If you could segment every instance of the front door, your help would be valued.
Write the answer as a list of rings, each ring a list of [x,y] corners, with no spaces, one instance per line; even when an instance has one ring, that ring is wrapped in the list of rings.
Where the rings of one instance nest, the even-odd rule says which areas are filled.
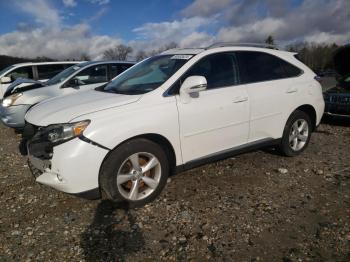
[[[184,163],[226,150],[246,143],[248,138],[249,128],[249,101],[247,92],[244,85],[240,85],[239,74],[235,54],[231,52],[208,55],[195,64],[184,76],[183,81],[187,76],[198,75],[204,76],[207,80],[208,85],[207,90],[200,92],[196,95],[192,96],[189,102],[184,103],[177,94],[176,96],[179,115],[181,145]]]
[[[71,88],[65,88],[63,90],[64,94],[68,94],[73,93],[79,91],[90,90],[100,86],[108,82],[108,75],[107,64],[103,64],[101,65],[94,65],[84,69],[78,73],[72,78],[67,82],[69,87],[69,83],[71,82],[75,82],[79,85]]]

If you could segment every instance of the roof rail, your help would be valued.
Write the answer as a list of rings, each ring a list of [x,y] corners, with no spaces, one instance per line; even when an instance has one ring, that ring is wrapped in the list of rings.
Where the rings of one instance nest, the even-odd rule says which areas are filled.
[[[255,47],[268,48],[272,49],[279,50],[277,46],[271,44],[261,43],[243,43],[225,42],[218,42],[220,43],[215,43],[205,48],[206,49],[210,49],[220,47],[240,46],[245,47]]]

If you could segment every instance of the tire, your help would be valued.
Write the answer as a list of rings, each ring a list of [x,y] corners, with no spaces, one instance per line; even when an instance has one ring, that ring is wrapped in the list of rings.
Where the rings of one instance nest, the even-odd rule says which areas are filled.
[[[284,129],[283,134],[279,148],[282,154],[286,156],[294,156],[298,155],[304,151],[307,147],[309,143],[311,137],[312,127],[310,117],[306,113],[302,111],[296,110],[291,115],[288,120]],[[304,125],[302,130],[301,124]],[[296,126],[298,126],[297,131],[296,130]],[[289,140],[292,139],[292,141]]]
[[[169,173],[169,162],[166,154],[161,146],[147,139],[140,138],[128,141],[114,149],[103,163],[100,174],[100,184],[102,189],[111,200],[124,203],[129,207],[140,207],[154,200],[159,195],[166,184]]]

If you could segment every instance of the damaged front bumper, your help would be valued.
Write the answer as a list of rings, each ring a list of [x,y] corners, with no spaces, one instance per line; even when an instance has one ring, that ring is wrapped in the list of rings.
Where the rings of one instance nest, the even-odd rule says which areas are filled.
[[[75,138],[62,144],[54,145],[47,141],[29,140],[27,145],[28,153],[28,159],[29,165],[35,178],[36,182],[49,186],[63,192],[89,199],[95,199],[100,198],[99,183],[98,179],[100,168],[108,150],[102,148],[86,142],[78,138]]]

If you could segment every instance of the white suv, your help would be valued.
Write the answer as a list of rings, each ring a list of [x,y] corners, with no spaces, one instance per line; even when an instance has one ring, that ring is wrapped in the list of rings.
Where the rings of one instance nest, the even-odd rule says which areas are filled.
[[[28,139],[28,155],[37,182],[50,186],[58,190],[88,198],[98,198],[102,190],[111,199],[128,202],[132,206],[142,205],[152,200],[161,192],[170,174],[262,146],[278,146],[284,155],[291,156],[299,154],[307,147],[312,132],[320,122],[324,109],[324,102],[320,84],[314,79],[315,75],[309,68],[295,58],[294,53],[252,46],[222,44],[203,49],[173,49],[145,60],[130,68],[104,87],[81,93],[53,99],[35,106],[27,113],[24,137]]]

